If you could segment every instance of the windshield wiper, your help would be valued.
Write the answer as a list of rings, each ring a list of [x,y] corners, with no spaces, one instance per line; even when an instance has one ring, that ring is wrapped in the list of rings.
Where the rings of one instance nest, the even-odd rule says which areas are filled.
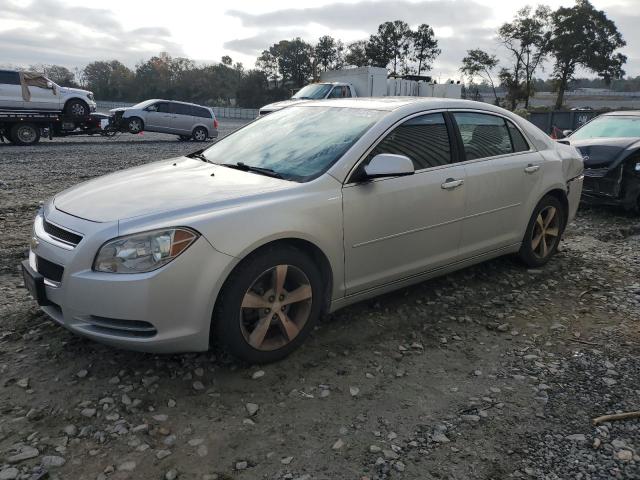
[[[202,153],[204,151],[202,150],[198,150],[198,151],[187,154],[186,157],[191,158],[196,158],[201,160],[205,162],[209,162],[208,158]]]
[[[283,176],[271,169],[267,168],[259,167],[248,165],[242,162],[238,162],[234,164],[225,163],[219,164],[226,167],[244,171],[252,172],[275,178],[283,179]]]

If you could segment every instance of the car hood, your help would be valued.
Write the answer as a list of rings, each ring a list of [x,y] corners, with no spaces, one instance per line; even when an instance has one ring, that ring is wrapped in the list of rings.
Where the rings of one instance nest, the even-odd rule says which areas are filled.
[[[640,140],[637,138],[602,138],[579,140],[572,141],[570,137],[567,139],[571,145],[578,149],[583,157],[584,164],[586,168],[614,168],[636,148],[640,148]]]
[[[286,107],[297,104],[306,102],[310,101],[307,99],[290,99],[266,105],[260,108],[260,111],[274,111],[279,110]]]
[[[67,95],[76,95],[80,96],[85,97],[93,92],[89,92],[91,91],[76,88],[66,87],[60,87],[60,92]]]
[[[291,187],[296,183],[247,172],[240,171],[190,158],[183,157],[153,163],[103,176],[83,183],[57,194],[53,200],[56,209],[77,217],[97,222],[107,222],[206,205],[212,209],[221,208],[237,199],[247,200],[253,196]]]

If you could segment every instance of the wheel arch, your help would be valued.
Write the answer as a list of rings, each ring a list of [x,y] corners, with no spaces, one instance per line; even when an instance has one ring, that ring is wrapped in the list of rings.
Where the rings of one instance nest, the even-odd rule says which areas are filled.
[[[220,284],[216,297],[212,311],[212,319],[215,308],[228,281],[231,276],[247,259],[268,249],[280,246],[291,246],[308,254],[318,267],[325,283],[325,290],[323,293],[323,303],[322,312],[327,313],[330,307],[332,295],[334,278],[333,277],[333,269],[328,257],[320,247],[310,240],[299,237],[292,237],[290,236],[266,241],[259,245],[255,245],[242,254],[240,258],[226,274],[224,279]]]
[[[79,101],[83,103],[87,106],[88,111],[90,111],[90,109],[89,105],[87,101],[81,97],[77,96],[73,96],[73,97],[66,98],[63,105],[63,111],[65,110],[69,102],[74,101]]]
[[[194,125],[191,131],[192,135],[198,127],[199,128],[204,128],[207,132],[207,137],[211,137],[211,133],[210,129],[204,124],[202,123],[198,123]]]
[[[569,203],[566,190],[556,187],[545,192],[540,198],[536,204],[540,202],[544,197],[549,195],[555,197],[562,204],[564,211],[564,216],[563,220],[565,229],[568,223],[569,213]]]

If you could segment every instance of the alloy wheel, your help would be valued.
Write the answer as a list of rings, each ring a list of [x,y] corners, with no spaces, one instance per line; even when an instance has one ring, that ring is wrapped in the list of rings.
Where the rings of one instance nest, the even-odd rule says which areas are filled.
[[[84,105],[83,105],[79,103],[73,103],[71,106],[71,112],[74,116],[79,117],[85,116],[85,114],[86,114]]]
[[[135,119],[129,122],[129,131],[132,133],[137,133],[141,131],[141,124],[139,120]]]
[[[194,133],[194,136],[195,140],[199,141],[203,141],[206,140],[206,135],[205,131],[201,129],[197,129]]]
[[[306,274],[297,267],[290,265],[278,265],[261,274],[253,283],[244,295],[240,309],[239,317],[242,333],[247,343],[256,350],[269,351],[281,348],[294,340],[303,328],[310,316],[312,301],[312,287]]]
[[[532,232],[531,248],[535,256],[542,259],[547,257],[557,242],[560,232],[560,217],[555,207],[551,206],[547,206],[539,212]]]

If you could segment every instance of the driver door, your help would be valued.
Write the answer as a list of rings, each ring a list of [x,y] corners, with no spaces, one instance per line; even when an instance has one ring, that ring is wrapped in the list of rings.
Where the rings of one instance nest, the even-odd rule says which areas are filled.
[[[26,102],[25,107],[30,109],[49,110],[60,110],[61,107],[60,102],[60,92],[58,87],[54,90],[53,83],[51,88],[29,85],[29,90],[31,97],[29,102]]]
[[[431,113],[413,117],[398,126],[374,147],[343,188],[345,278],[348,295],[366,290],[426,272],[456,261],[458,254],[465,206],[464,167],[453,162],[450,130],[442,113]],[[415,174],[406,176],[382,178],[368,181],[363,176],[364,166],[376,155],[382,152],[408,156],[414,164]]]
[[[157,102],[147,108],[147,112],[145,120],[145,130],[147,130],[164,133],[168,133],[169,127],[172,117],[172,115],[169,111],[169,102]]]

